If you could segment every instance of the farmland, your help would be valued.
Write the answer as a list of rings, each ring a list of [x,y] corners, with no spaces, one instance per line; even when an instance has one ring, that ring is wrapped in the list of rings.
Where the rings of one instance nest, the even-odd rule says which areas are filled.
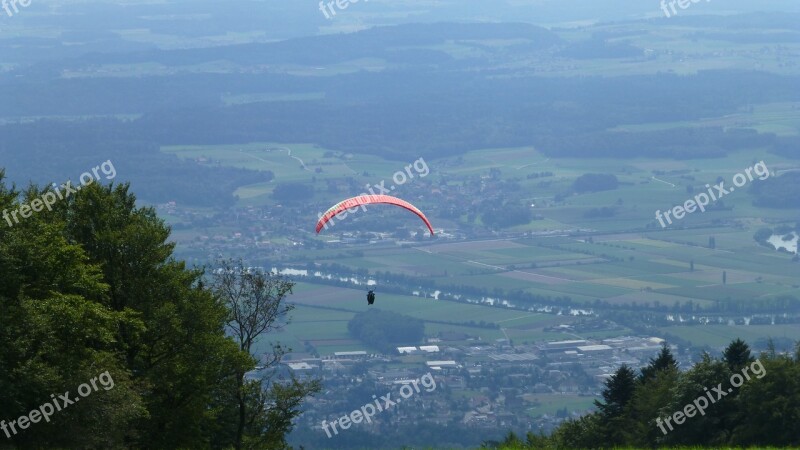
[[[724,198],[726,208],[697,212],[662,230],[653,213],[692,198],[685,186],[701,187],[721,177],[727,179],[762,160],[772,172],[796,167],[793,161],[758,151],[734,154],[726,158],[685,161],[644,159],[609,160],[550,159],[530,147],[475,150],[461,157],[426,161],[431,175],[423,180],[411,180],[397,195],[409,194],[421,208],[432,211],[432,220],[446,231],[455,231],[470,219],[465,215],[453,220],[438,220],[437,213],[445,200],[424,193],[435,185],[445,195],[474,180],[485,180],[490,172],[497,182],[516,182],[520,191],[516,194],[542,217],[491,238],[417,240],[403,245],[377,241],[319,248],[298,247],[274,264],[335,266],[373,277],[377,272],[414,278],[422,284],[453,294],[483,291],[502,298],[513,291],[533,295],[543,303],[558,304],[567,301],[576,306],[626,308],[690,308],[698,313],[717,311],[729,302],[744,302],[756,305],[800,293],[798,266],[787,255],[757,244],[752,237],[757,229],[775,223],[789,223],[797,217],[787,211],[753,207],[751,193],[742,189]],[[162,150],[203,163],[275,171],[274,182],[240,188],[240,208],[257,207],[273,212],[279,206],[269,193],[280,183],[301,182],[315,185],[313,202],[319,209],[340,199],[346,193],[324,188],[323,180],[348,183],[363,190],[363,185],[391,179],[406,164],[365,155],[336,153],[310,144],[257,143],[233,146],[172,146]],[[351,316],[366,307],[361,290],[318,285],[311,279],[301,281],[302,288],[293,297],[298,317],[283,334],[293,348],[303,348],[305,341],[322,354],[366,347],[348,337],[346,325]],[[450,329],[487,341],[505,337],[500,329],[464,327],[470,320],[498,323],[521,313],[482,305],[437,301],[407,295],[381,294],[378,307],[427,320],[453,323],[426,323],[426,333],[430,338]],[[417,226],[413,218],[381,208],[374,213],[360,211],[318,237],[307,233],[303,238],[325,242],[358,229],[359,223],[380,219]],[[585,173],[612,173],[621,183],[615,190],[564,196],[576,178]],[[699,347],[716,347],[733,335],[772,337],[772,329],[743,327],[721,332],[693,332],[686,338]],[[517,341],[538,341],[565,337],[522,322],[503,325],[508,337]],[[586,217],[586,212],[600,206],[614,207],[616,214],[607,218]],[[299,240],[295,233],[271,237],[274,242]],[[298,217],[302,221],[314,221],[311,211]],[[180,231],[182,239],[193,239],[197,234]],[[553,174],[543,179],[535,176],[542,173]],[[686,332],[676,323],[676,334]],[[670,326],[659,329],[669,334]]]
[[[504,333],[519,343],[565,337],[562,333],[544,330],[559,325],[575,322],[575,318],[538,313],[529,313],[481,305],[474,305],[410,296],[382,294],[374,307],[422,319],[426,326],[426,333],[434,337],[442,332],[459,332],[484,342],[492,342],[496,339],[504,338]],[[322,356],[338,351],[373,350],[361,342],[352,340],[347,333],[347,322],[357,313],[368,309],[362,290],[323,286],[300,282],[295,289],[290,301],[297,307],[292,313],[292,321],[273,338],[295,350],[303,350],[305,341],[309,341]],[[474,325],[481,321],[498,325],[497,329],[479,327]],[[468,343],[466,339],[452,343]]]

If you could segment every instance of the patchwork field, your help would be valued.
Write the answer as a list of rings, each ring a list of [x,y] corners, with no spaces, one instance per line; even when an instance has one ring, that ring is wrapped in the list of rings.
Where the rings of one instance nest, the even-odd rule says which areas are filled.
[[[573,323],[575,318],[550,314],[532,313],[480,305],[435,300],[431,298],[385,294],[380,294],[373,308],[382,309],[414,317],[425,321],[426,337],[435,337],[444,332],[462,333],[472,338],[488,342],[508,337],[518,343],[570,338],[567,334],[544,330],[558,325]],[[375,350],[348,336],[347,324],[355,314],[368,310],[363,290],[327,286],[300,282],[296,286],[290,300],[296,307],[291,313],[291,322],[282,331],[271,336],[274,341],[278,341],[296,351],[302,351],[307,341],[322,355],[329,355],[336,351]],[[496,324],[499,328],[486,328],[473,326],[482,321],[489,324]],[[258,352],[265,351],[268,347],[262,342]],[[466,340],[451,341],[451,343],[466,343]]]
[[[322,249],[294,248],[283,263],[304,265],[310,262],[341,265],[354,273],[386,273],[418,279],[455,294],[480,291],[502,298],[513,291],[535,295],[541,302],[557,304],[569,301],[592,308],[600,302],[606,307],[692,307],[700,310],[717,308],[729,302],[747,302],[754,305],[785,296],[800,296],[800,265],[791,262],[791,256],[759,245],[752,238],[757,229],[779,223],[793,225],[797,215],[785,210],[757,208],[748,189],[739,190],[724,198],[726,209],[693,213],[665,228],[660,227],[654,215],[692,198],[687,187],[728,179],[761,160],[773,171],[798,167],[797,163],[760,150],[736,153],[724,158],[679,161],[639,158],[629,160],[549,158],[532,147],[475,150],[460,157],[427,161],[432,184],[445,180],[449,189],[458,189],[462,184],[485,179],[490,171],[500,180],[516,183],[534,212],[544,218],[506,231],[517,232],[514,238],[420,241],[410,246],[374,243]],[[330,151],[311,144],[254,143],[234,145],[164,147],[164,151],[201,163],[274,171],[274,181],[240,188],[240,205],[275,205],[270,193],[278,183],[324,181],[389,179],[403,164],[370,156]],[[345,316],[326,318],[332,311],[312,307],[345,308],[351,314],[366,308],[362,291],[300,284],[294,300],[300,305],[296,312],[321,316],[320,322],[303,318],[286,328],[285,338],[296,346],[307,341],[322,352],[359,348],[361,344],[347,340]],[[512,318],[499,309],[382,294],[377,306],[424,319],[465,323],[471,320],[491,322]],[[575,179],[586,173],[615,173],[620,183],[618,189],[556,198],[570,189]],[[782,116],[788,105],[763,105],[735,120],[760,119],[789,133],[795,116]],[[510,339],[526,341],[554,338],[550,333],[515,322],[504,329]],[[501,331],[428,323],[428,333],[456,330],[491,340],[505,337]],[[345,194],[328,192],[321,184],[316,184],[314,202],[331,202]],[[403,215],[382,208],[364,217],[392,222]],[[693,335],[693,343],[715,345],[725,340],[710,333]],[[613,217],[588,217],[587,212],[599,207],[614,208]],[[466,221],[466,214],[451,223],[432,215],[433,222],[451,224],[453,230]],[[525,231],[547,231],[551,236],[522,236]],[[326,233],[325,240],[341,235],[335,229]],[[275,243],[294,236],[270,236]],[[727,123],[727,119],[709,119],[708,124]],[[191,232],[178,231],[183,239],[191,239]],[[573,235],[578,228],[592,234]],[[770,117],[789,117],[772,123]]]

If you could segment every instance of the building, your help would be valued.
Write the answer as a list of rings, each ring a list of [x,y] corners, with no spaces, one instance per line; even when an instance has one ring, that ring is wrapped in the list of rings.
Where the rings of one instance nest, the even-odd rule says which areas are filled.
[[[586,346],[590,344],[587,340],[566,340],[564,341],[559,341],[549,342],[541,346],[540,347],[540,351],[547,352],[562,352],[566,350],[576,350],[580,346]]]
[[[456,361],[450,360],[445,361],[426,361],[427,366],[434,369],[451,368],[458,368]]]
[[[366,359],[367,355],[367,351],[350,351],[346,352],[334,352],[334,359],[351,359],[351,360],[355,359],[357,360]]]
[[[594,356],[599,355],[604,355],[613,353],[613,349],[611,346],[603,344],[596,345],[591,345],[581,346],[577,347],[578,352],[582,353],[586,355]]]

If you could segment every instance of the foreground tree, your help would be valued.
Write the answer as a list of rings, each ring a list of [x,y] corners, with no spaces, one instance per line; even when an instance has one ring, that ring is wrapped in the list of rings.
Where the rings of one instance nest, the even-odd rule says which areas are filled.
[[[135,424],[146,416],[143,398],[129,368],[119,356],[126,346],[117,335],[121,326],[141,333],[145,325],[132,311],[115,311],[107,306],[110,296],[110,287],[103,279],[101,266],[91,260],[85,249],[65,234],[66,219],[62,211],[42,211],[9,226],[0,225],[0,419],[15,420],[49,402],[57,401],[59,409],[65,404],[58,396],[69,391],[68,399],[76,399],[78,387],[107,371],[114,387],[99,388],[77,403],[56,411],[49,418],[5,434],[0,434],[0,440],[16,446],[30,448],[119,447],[136,437]],[[17,193],[0,187],[0,209],[13,211],[18,208]],[[23,203],[30,203],[42,194],[32,187],[24,195]]]
[[[271,352],[261,366],[268,371],[265,381],[268,387],[262,388],[262,380],[245,380],[245,373],[256,365],[256,361],[251,355],[249,364],[240,367],[236,374],[236,390],[235,397],[237,405],[235,445],[236,449],[266,446],[270,448],[282,448],[286,446],[285,436],[292,429],[292,419],[300,414],[299,407],[304,398],[319,391],[321,387],[318,381],[301,382],[293,377],[287,384],[276,378],[278,365],[287,351],[279,343],[271,345]],[[220,261],[213,275],[212,289],[227,309],[226,326],[244,354],[252,355],[254,345],[266,334],[280,330],[288,321],[288,313],[295,308],[286,302],[287,295],[291,293],[294,283],[283,277],[258,269],[246,267],[243,261],[232,261]]]
[[[735,411],[738,417],[730,440],[731,444],[739,446],[789,446],[796,447],[800,446],[800,392],[800,358],[783,355],[765,358],[763,354],[760,359],[763,369],[762,373],[750,376],[757,381],[743,385],[737,398]]]
[[[103,279],[109,286],[109,298],[106,304],[111,310],[135,314],[145,324],[142,331],[126,326],[119,327],[118,337],[124,344],[125,363],[135,375],[144,396],[148,414],[138,425],[138,441],[143,447],[204,447],[209,445],[218,420],[215,390],[231,376],[229,368],[241,365],[240,351],[224,332],[224,323],[227,311],[201,283],[203,273],[199,270],[188,270],[184,263],[173,259],[174,244],[168,241],[170,231],[151,208],[136,208],[136,198],[128,192],[128,186],[106,187],[88,186],[62,206],[68,236],[85,248],[90,260],[102,267]]]
[[[640,382],[645,383],[655,378],[658,373],[666,371],[670,371],[674,372],[678,370],[678,364],[671,352],[670,348],[666,342],[663,342],[660,352],[655,358],[651,358],[648,365],[641,369],[641,374],[639,378]]]
[[[606,383],[602,402],[595,402],[599,410],[575,420],[568,420],[555,429],[550,436],[535,436],[524,443],[511,434],[504,442],[487,443],[484,447],[503,449],[584,449],[626,447],[642,448],[689,447],[782,447],[795,448],[800,446],[800,427],[795,426],[800,416],[800,342],[792,353],[778,354],[772,345],[756,359],[751,356],[748,344],[737,339],[726,348],[721,359],[703,353],[701,360],[686,372],[678,372],[672,358],[664,348],[641,372],[648,374],[637,382],[633,381],[633,371],[623,365]]]
[[[606,381],[606,387],[601,393],[603,401],[594,401],[599,413],[599,420],[604,432],[604,442],[610,445],[625,443],[625,436],[630,429],[628,426],[629,422],[627,408],[634,395],[636,386],[636,379],[634,369],[624,364]]]
[[[4,446],[28,448],[228,448],[248,442],[236,436],[252,437],[252,447],[280,448],[303,399],[315,386],[289,383],[247,397],[252,413],[243,433],[239,433],[238,411],[243,390],[243,374],[255,366],[248,347],[226,335],[231,312],[203,283],[203,270],[190,270],[172,256],[174,244],[168,242],[170,232],[152,208],[136,208],[136,200],[126,185],[111,187],[92,185],[16,223],[0,225],[0,419],[15,420],[65,392],[73,399],[79,386],[107,371],[114,386],[98,389],[39,423],[0,434]],[[18,210],[17,192],[0,185],[0,210]],[[30,187],[21,203],[30,203],[48,193]]]
[[[723,353],[723,360],[727,363],[729,368],[733,372],[741,371],[743,367],[754,361],[749,347],[742,339],[737,339],[730,343]]]

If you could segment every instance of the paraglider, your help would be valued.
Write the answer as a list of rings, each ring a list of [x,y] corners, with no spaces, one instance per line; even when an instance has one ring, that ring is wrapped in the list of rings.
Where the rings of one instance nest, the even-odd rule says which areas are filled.
[[[375,295],[374,290],[369,290],[368,294],[367,295],[368,304],[371,305],[374,303],[375,299]]]
[[[370,204],[388,204],[404,208],[416,214],[425,224],[433,237],[434,231],[430,222],[420,210],[411,204],[401,199],[386,195],[363,195],[348,199],[338,203],[332,207],[321,216],[316,226],[316,232],[319,233],[323,227],[327,228],[327,224],[333,217],[347,209],[353,208]]]

